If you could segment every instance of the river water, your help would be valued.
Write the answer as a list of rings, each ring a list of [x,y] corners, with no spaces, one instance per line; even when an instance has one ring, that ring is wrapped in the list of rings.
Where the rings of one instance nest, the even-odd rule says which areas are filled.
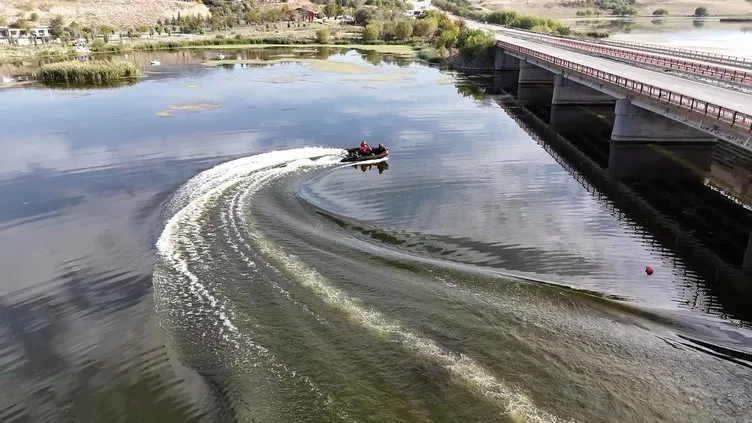
[[[314,51],[305,62],[208,66],[199,62],[210,53],[161,54],[162,64],[144,82],[116,89],[72,90],[21,88],[1,91],[3,153],[0,157],[0,373],[0,422],[154,421],[331,422],[340,421],[535,422],[582,421],[749,422],[752,415],[752,337],[746,317],[734,314],[705,279],[688,267],[681,255],[667,247],[551,154],[542,138],[479,83],[407,60],[354,52]],[[339,152],[363,139],[388,143],[389,161],[356,166],[339,164]],[[309,53],[281,50],[266,57],[288,58]],[[748,305],[749,287],[739,286],[736,299]],[[146,64],[152,55],[128,58]]]

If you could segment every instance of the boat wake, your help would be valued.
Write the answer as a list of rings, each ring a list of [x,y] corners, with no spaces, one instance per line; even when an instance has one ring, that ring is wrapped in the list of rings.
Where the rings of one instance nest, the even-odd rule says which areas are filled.
[[[708,356],[669,342],[664,329],[634,315],[618,314],[603,298],[596,300],[549,285],[521,282],[435,265],[436,258],[403,254],[377,241],[390,234],[374,235],[376,228],[364,234],[326,216],[321,208],[307,202],[296,189],[303,171],[313,175],[354,165],[339,163],[341,149],[310,147],[271,152],[234,160],[199,173],[178,189],[165,205],[154,280],[155,303],[164,328],[170,333],[184,360],[201,374],[238,421],[286,421],[521,421],[530,422],[644,420],[646,410],[671,420],[691,421],[719,413],[730,417],[742,415],[750,396],[741,385],[729,384],[724,392],[709,392],[715,382],[747,376],[730,362],[708,364]],[[700,382],[686,383],[686,369],[692,368]],[[730,403],[721,401],[713,395],[736,398]],[[703,398],[696,403],[686,403],[687,396]],[[638,381],[625,391],[624,380]]]
[[[251,415],[279,419],[286,409],[300,409],[300,404],[283,404],[274,399],[279,383],[287,384],[286,388],[301,388],[295,385],[299,379],[310,396],[300,400],[309,404],[316,401],[338,418],[350,420],[343,406],[333,403],[330,393],[322,391],[312,379],[280,360],[272,350],[262,344],[248,313],[235,306],[236,299],[226,283],[232,271],[222,267],[237,266],[238,274],[253,284],[270,283],[270,287],[316,321],[325,323],[325,319],[305,305],[305,299],[296,298],[279,283],[260,273],[280,275],[303,288],[314,298],[384,342],[397,342],[408,350],[441,366],[477,394],[497,404],[499,414],[526,421],[554,422],[560,420],[536,408],[529,397],[490,373],[470,357],[447,350],[431,339],[410,330],[373,307],[365,306],[362,301],[335,287],[313,267],[292,255],[263,235],[258,223],[248,209],[258,191],[273,180],[298,171],[320,167],[350,167],[339,163],[338,149],[303,148],[261,154],[228,162],[198,174],[179,189],[168,202],[164,212],[169,218],[157,243],[159,260],[154,280],[157,311],[171,332],[190,335],[180,337],[181,347],[189,362],[204,374],[217,375],[219,367],[226,367],[223,377],[244,379],[247,384],[259,383],[254,376],[265,375],[257,380],[277,380],[263,389],[250,388],[234,389],[234,404],[245,403]],[[231,248],[225,252],[211,241],[222,236]],[[213,214],[219,214],[220,225],[212,225]],[[232,261],[227,252],[234,252],[239,262]],[[288,421],[311,418],[300,414]],[[297,345],[291,344],[284,348],[295,349]],[[213,370],[202,369],[203,364]]]

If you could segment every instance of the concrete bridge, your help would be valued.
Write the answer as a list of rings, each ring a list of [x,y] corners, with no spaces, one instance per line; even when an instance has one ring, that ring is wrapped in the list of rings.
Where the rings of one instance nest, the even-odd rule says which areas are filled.
[[[588,124],[582,113],[582,106],[591,108],[607,107],[613,110],[614,119],[610,140],[607,174],[616,179],[649,178],[704,178],[710,166],[717,143],[730,143],[752,156],[752,94],[720,87],[675,75],[643,68],[639,65],[615,61],[568,49],[564,46],[497,33],[495,68],[502,75],[502,84],[514,84],[517,100],[524,104],[551,105],[551,126],[560,131],[572,130],[579,131]],[[752,271],[752,233],[742,267]],[[743,183],[749,185],[752,173],[746,172]]]
[[[718,141],[732,143],[752,156],[752,94],[645,68],[636,63],[627,63],[594,56],[589,51],[574,51],[564,46],[498,33],[495,69],[504,73],[515,79],[518,100],[524,103],[549,103],[552,107],[552,125],[559,127],[582,125],[582,113],[573,111],[571,106],[600,106],[613,107],[614,118],[609,157],[609,173],[615,177],[641,177],[682,178],[691,174],[677,171],[677,162],[684,169],[691,168],[696,177],[709,169],[713,151]],[[656,158],[656,145],[666,155],[671,156],[671,160]],[[547,93],[537,88],[546,84],[553,88]]]

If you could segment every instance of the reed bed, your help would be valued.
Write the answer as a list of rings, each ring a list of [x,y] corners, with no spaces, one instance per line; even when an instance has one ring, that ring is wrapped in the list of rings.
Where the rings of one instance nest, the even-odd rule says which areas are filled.
[[[73,60],[42,65],[37,76],[40,82],[49,84],[95,86],[104,85],[114,85],[119,83],[132,81],[136,79],[140,76],[140,72],[133,64],[120,61],[93,61],[81,62]]]

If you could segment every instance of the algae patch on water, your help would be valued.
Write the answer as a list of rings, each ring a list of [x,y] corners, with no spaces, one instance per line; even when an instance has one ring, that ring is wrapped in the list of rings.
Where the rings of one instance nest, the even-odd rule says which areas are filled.
[[[372,73],[378,71],[371,67],[363,66],[352,63],[325,60],[307,59],[302,61],[307,68],[314,71],[334,73],[360,74],[365,73]]]
[[[277,58],[266,60],[256,59],[218,60],[208,61],[203,63],[204,66],[220,66],[237,64],[238,65],[271,65],[300,64],[304,66],[309,70],[319,72],[347,74],[356,74],[375,73],[380,71],[374,67],[359,65],[354,63],[317,59],[301,58],[297,59],[293,58]]]
[[[167,109],[157,112],[156,115],[162,117],[171,117],[174,112],[184,111],[199,112],[197,111],[217,109],[223,107],[219,104],[205,103],[190,103],[192,104],[172,105],[168,106]]]

